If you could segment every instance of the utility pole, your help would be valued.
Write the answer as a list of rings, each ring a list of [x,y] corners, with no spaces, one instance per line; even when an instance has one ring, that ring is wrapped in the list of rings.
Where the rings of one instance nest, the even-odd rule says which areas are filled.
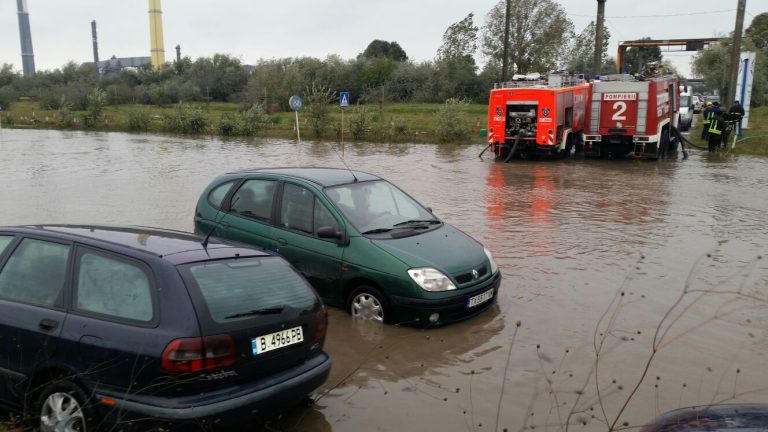
[[[503,83],[507,81],[509,65],[509,37],[510,29],[511,7],[511,0],[506,0],[505,26],[504,33],[503,57],[502,66],[502,76],[501,80]]]
[[[94,64],[95,70],[97,77],[101,78],[99,67],[98,41],[97,36],[97,30],[96,21],[92,20],[91,24],[92,36],[93,52]]]
[[[740,59],[745,10],[746,8],[746,0],[738,0],[737,14],[733,40],[733,44],[731,48],[730,73],[728,84],[727,100],[721,101],[730,105],[736,99],[736,89]]]
[[[598,5],[597,16],[595,26],[595,50],[593,62],[593,76],[601,73],[603,44],[604,22],[605,6],[606,0],[597,0]],[[587,78],[593,78],[592,76]]]

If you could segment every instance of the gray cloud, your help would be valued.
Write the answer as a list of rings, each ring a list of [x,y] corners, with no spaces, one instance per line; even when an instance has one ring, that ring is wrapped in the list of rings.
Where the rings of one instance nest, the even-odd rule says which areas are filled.
[[[183,55],[195,57],[221,52],[237,56],[247,63],[254,63],[261,58],[309,56],[322,57],[334,53],[344,58],[354,58],[373,39],[394,40],[401,44],[413,60],[431,60],[441,42],[441,35],[450,24],[473,12],[480,24],[496,0],[389,0],[385,2],[368,0],[298,0],[277,2],[232,0],[163,0],[165,48],[167,59],[173,58],[175,45],[181,44]],[[90,20],[97,19],[101,57],[149,56],[149,44],[147,2],[143,0],[28,0],[37,69],[54,69],[71,60],[79,62],[91,61]],[[734,28],[736,1],[696,0],[646,0],[642,1],[608,0],[606,10],[608,27],[612,35],[610,54],[615,56],[618,41],[650,36],[657,38],[708,37],[726,34]],[[15,0],[0,0],[0,62],[13,63],[19,70],[21,65]],[[578,31],[594,18],[596,2],[592,0],[561,0]],[[690,53],[669,53],[667,57],[686,74],[689,70]],[[748,3],[747,23],[766,8],[765,1]],[[644,18],[638,16],[657,15],[665,12],[681,16]],[[697,15],[686,14],[721,10],[728,12]]]

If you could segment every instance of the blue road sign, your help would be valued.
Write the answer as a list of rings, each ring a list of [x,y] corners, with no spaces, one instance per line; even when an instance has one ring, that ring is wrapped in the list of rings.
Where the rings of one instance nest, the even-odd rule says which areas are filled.
[[[349,107],[350,93],[348,92],[340,92],[339,95],[339,101],[340,107],[341,109],[345,109]]]
[[[300,96],[296,95],[292,96],[291,96],[289,100],[289,104],[292,110],[297,111],[299,111],[302,107],[302,101]]]

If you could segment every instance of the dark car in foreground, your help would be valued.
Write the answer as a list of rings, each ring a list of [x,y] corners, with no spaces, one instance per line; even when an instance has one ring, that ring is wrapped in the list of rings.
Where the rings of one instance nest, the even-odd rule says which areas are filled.
[[[763,432],[768,431],[768,404],[717,404],[715,405],[705,405],[678,409],[663,414],[650,423],[642,427],[640,432]]]
[[[202,192],[195,213],[195,231],[260,246],[281,254],[305,276],[328,304],[343,308],[359,319],[418,325],[441,325],[474,316],[495,303],[502,276],[491,254],[481,243],[435,216],[432,211],[386,180],[365,172],[331,168],[275,168],[240,171],[219,176]]]
[[[41,431],[90,431],[114,426],[144,430],[157,425],[186,424],[215,426],[263,419],[303,400],[327,379],[331,361],[323,349],[328,316],[317,294],[283,258],[247,246],[211,241],[185,233],[152,229],[87,226],[0,227],[0,401],[9,408],[22,411],[39,423]]]

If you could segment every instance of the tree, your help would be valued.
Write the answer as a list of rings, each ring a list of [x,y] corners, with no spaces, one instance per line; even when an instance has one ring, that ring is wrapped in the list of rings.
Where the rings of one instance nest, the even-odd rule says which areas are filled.
[[[601,71],[601,75],[604,75],[616,73],[616,59],[613,57],[607,57],[602,63]]]
[[[435,72],[435,66],[430,62],[422,62],[417,64],[410,62],[400,63],[398,68],[394,71],[387,82],[388,87],[387,92],[393,100],[400,102],[437,102],[436,96],[433,88]]]
[[[330,113],[332,105],[335,99],[335,93],[329,88],[313,84],[305,90],[307,108],[306,113],[310,127],[316,137],[320,139],[330,124]]]
[[[697,75],[702,77],[707,88],[719,90],[720,94],[725,94],[725,88],[729,80],[730,51],[732,44],[732,38],[723,38],[720,44],[698,52],[693,62],[693,72]],[[757,55],[751,101],[751,107],[761,106],[768,104],[768,67],[766,63],[768,56],[764,51],[757,48],[749,36],[742,40],[742,48],[746,51],[755,51]],[[728,104],[733,101],[723,101]]]
[[[438,112],[436,133],[441,142],[459,142],[468,139],[470,129],[467,124],[466,116],[466,112],[468,108],[468,103],[460,99],[452,98],[447,100]]]
[[[21,76],[13,70],[13,64],[3,63],[0,67],[0,88],[10,84]]]
[[[385,85],[390,78],[392,74],[397,67],[397,63],[390,59],[382,57],[366,61],[362,64],[362,67],[357,77],[357,81],[362,87],[364,89],[376,88]]]
[[[437,55],[437,61],[460,58],[468,58],[473,59],[473,55],[477,50],[477,41],[479,28],[475,26],[473,20],[474,14],[470,13],[467,17],[449,26],[443,35],[443,43],[438,50]]]
[[[568,53],[566,63],[566,67],[570,72],[577,73],[583,73],[586,77],[590,78],[597,74],[594,70],[595,37],[596,29],[595,22],[593,20],[585,27],[579,35],[574,38]],[[610,39],[610,33],[607,28],[604,28],[601,59],[601,64],[606,64],[608,60],[607,50]]]
[[[437,62],[436,65],[437,70],[434,79],[436,83],[436,95],[439,100],[444,100],[453,98],[457,98],[469,101],[480,101],[484,88],[480,79],[477,75],[477,68],[472,59],[465,56],[461,57],[449,58]]]
[[[443,100],[454,98],[473,100],[477,99],[482,90],[482,86],[477,75],[477,67],[473,56],[477,48],[477,41],[479,28],[475,26],[473,20],[474,14],[470,12],[468,16],[448,27],[443,36],[443,45],[438,49],[435,65],[437,70],[435,77],[436,88],[434,90],[438,99]]]
[[[750,25],[745,32],[746,36],[754,43],[755,47],[764,51],[768,54],[768,12],[765,12],[754,17]]]
[[[631,74],[642,73],[645,65],[651,62],[658,62],[660,65],[662,61],[662,56],[660,47],[656,46],[645,46],[641,47],[632,47],[628,48],[623,58],[623,72],[625,71]],[[640,40],[651,40],[651,37],[645,37]]]
[[[554,0],[511,0],[513,12],[510,23],[510,45],[509,60],[514,73],[545,72],[556,68],[559,60],[563,58],[568,40],[573,33],[573,25],[562,6]],[[483,54],[491,60],[501,64],[503,59],[504,33],[506,2],[502,0],[488,12],[483,30],[481,46]]]
[[[360,57],[367,59],[387,58],[397,62],[402,62],[408,60],[406,53],[400,45],[396,42],[390,42],[379,40],[378,39],[371,42],[367,47],[364,52],[360,54]]]
[[[189,76],[192,82],[199,87],[203,94],[214,100],[225,101],[233,94],[244,90],[248,80],[248,75],[239,59],[225,54],[216,54],[212,57],[205,57],[199,58],[193,62],[189,69]]]

